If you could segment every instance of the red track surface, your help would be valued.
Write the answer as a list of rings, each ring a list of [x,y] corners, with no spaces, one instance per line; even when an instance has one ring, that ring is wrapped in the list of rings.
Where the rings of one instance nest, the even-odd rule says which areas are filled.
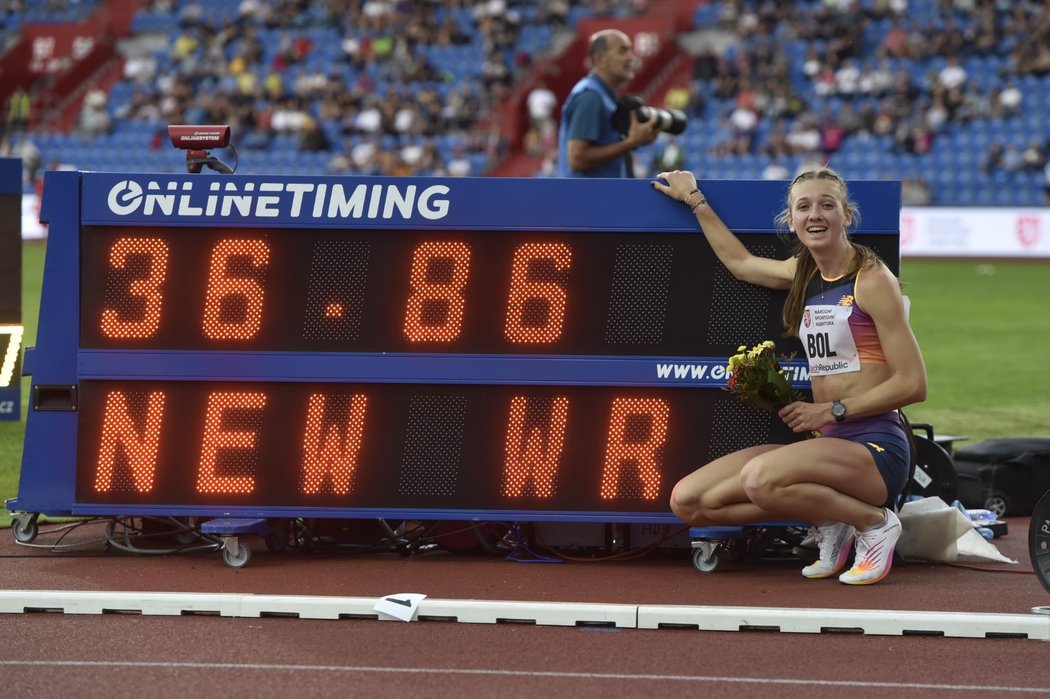
[[[14,696],[154,696],[490,696],[739,696],[818,697],[877,692],[893,696],[967,696],[1003,692],[1013,696],[1050,695],[1050,645],[1038,640],[632,629],[356,620],[324,621],[282,618],[165,617],[121,615],[3,614],[0,623],[5,642],[0,653],[0,672],[6,692]],[[918,563],[899,565],[883,583],[860,588],[802,578],[794,561],[758,561],[705,574],[694,571],[687,551],[664,551],[636,560],[527,564],[463,553],[431,552],[407,558],[391,553],[365,555],[268,553],[259,540],[250,541],[255,554],[246,569],[228,569],[217,554],[195,557],[63,554],[17,546],[7,531],[0,534],[4,590],[162,591],[376,597],[399,592],[421,592],[431,598],[532,601],[885,610],[1029,614],[1032,607],[1050,605],[1050,597],[1033,574],[1027,552],[1027,518],[1011,518],[1009,535],[994,541],[1004,554],[1019,561],[1017,566],[971,561],[978,568]]]

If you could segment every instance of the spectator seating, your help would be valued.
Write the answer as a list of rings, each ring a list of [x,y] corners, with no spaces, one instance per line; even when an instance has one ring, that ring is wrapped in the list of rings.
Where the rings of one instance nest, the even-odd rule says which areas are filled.
[[[879,135],[863,130],[847,136],[839,149],[811,154],[789,153],[780,160],[790,171],[815,160],[829,163],[849,179],[921,179],[931,188],[933,205],[1038,206],[1045,204],[1043,166],[983,171],[984,157],[992,142],[1020,150],[1033,140],[1050,145],[1050,70],[1038,75],[1016,65],[1019,45],[1026,37],[1005,31],[1010,13],[1001,11],[995,3],[973,3],[993,10],[1002,37],[992,51],[957,53],[966,72],[965,92],[987,96],[1013,82],[1021,89],[1021,103],[1010,113],[949,119],[933,132],[929,153],[911,153],[891,134]],[[864,26],[853,57],[861,70],[884,63],[893,72],[903,68],[917,93],[907,115],[898,115],[898,120],[922,121],[940,71],[950,57],[930,52],[911,58],[891,57],[880,49],[896,20],[913,32],[978,31],[978,13],[955,8],[957,4],[926,0],[908,0],[906,15],[874,17],[879,2],[842,3],[845,22]],[[680,139],[688,156],[683,166],[705,177],[759,178],[771,159],[763,150],[771,119],[762,116],[749,154],[719,155],[716,147],[728,137],[723,120],[735,107],[736,95],[718,95],[713,81],[696,80],[706,108],[703,119],[693,121]],[[793,2],[794,27],[785,27],[782,17],[774,32],[779,53],[770,60],[787,60],[792,88],[813,115],[837,115],[847,102],[858,112],[865,106],[878,107],[883,96],[868,94],[819,94],[814,78],[803,71],[808,52],[814,47],[827,58],[833,36],[790,37],[818,32],[821,23],[828,22],[836,10],[820,0]],[[744,13],[761,13],[762,2],[727,3],[711,2],[697,6],[693,24],[699,29],[738,30]],[[736,70],[769,44],[769,34],[740,32],[720,70]],[[1023,2],[1032,32],[1028,40],[1050,40],[1050,14],[1045,7]],[[662,145],[659,141],[638,154],[642,162],[654,162]],[[725,15],[730,5],[738,7],[742,16]]]
[[[484,14],[493,3],[374,3],[352,0],[306,3],[295,0],[264,0],[275,11],[272,17],[242,16],[242,0],[209,0],[205,22],[198,0],[146,3],[132,23],[136,34],[163,38],[164,48],[152,54],[156,77],[119,80],[107,97],[113,129],[101,135],[32,133],[44,164],[67,163],[80,168],[183,172],[183,156],[168,145],[164,130],[168,121],[232,123],[240,158],[239,172],[447,174],[454,159],[459,174],[484,175],[505,153],[505,146],[487,130],[486,117],[555,37],[540,0],[507,0],[496,15]],[[723,77],[777,75],[767,69],[781,61],[786,67],[786,82],[803,106],[800,112],[779,117],[786,132],[801,119],[836,120],[848,105],[857,114],[886,106],[887,90],[863,93],[823,89],[809,62],[817,51],[819,68],[836,69],[847,56],[860,70],[881,68],[905,74],[913,89],[907,103],[897,102],[890,128],[852,128],[835,148],[780,153],[776,159],[791,171],[815,160],[827,162],[849,178],[921,180],[929,187],[934,205],[1039,206],[1045,202],[1043,167],[985,167],[986,153],[994,143],[1021,151],[1033,140],[1050,144],[1050,70],[1034,70],[1022,64],[1025,44],[1050,38],[1050,11],[1039,3],[1020,3],[1020,10],[984,0],[968,4],[908,0],[906,13],[894,17],[886,2],[863,0],[836,5],[819,0],[800,0],[785,15],[780,3],[699,1],[694,12],[694,31],[735,37],[717,63],[718,76],[694,80],[704,107],[678,139],[687,156],[682,166],[708,178],[759,179],[770,162],[775,119],[764,106],[748,152],[726,152],[727,117],[737,105],[740,90],[726,89]],[[966,72],[963,94],[984,100],[983,111],[965,115],[959,107],[929,129],[929,145],[914,149],[910,130],[924,126],[931,102],[938,94],[937,75],[955,57]],[[323,132],[323,148],[304,150],[297,130],[271,128],[272,111],[295,97],[295,76],[317,72],[333,83],[301,97],[299,108]],[[377,101],[383,109],[413,109],[426,125],[417,133],[385,127],[374,133],[353,123],[352,116]],[[257,36],[259,55],[246,66],[261,85],[272,72],[283,77],[277,92],[244,94],[228,68],[246,46],[248,28]],[[932,36],[979,36],[985,13],[993,13],[999,41],[978,51],[965,42],[952,50],[923,41]],[[436,156],[414,165],[395,158],[378,163],[374,153],[400,154],[426,140]],[[886,39],[898,25],[910,33],[914,55],[892,55],[885,50]],[[989,110],[987,103],[1011,83],[1020,89],[1021,102],[1009,110]],[[220,28],[238,26],[236,38],[222,42],[222,60],[212,66],[206,49]],[[169,100],[172,81],[189,90],[168,119],[149,109]],[[45,16],[55,0],[28,0],[25,20]],[[650,175],[663,143],[659,141],[636,154]],[[592,11],[588,3],[574,3],[564,23],[569,29]],[[381,6],[394,15],[365,18],[364,13]],[[844,52],[835,39],[848,30],[852,43]],[[410,56],[420,70],[407,75],[401,67]],[[304,52],[290,57],[288,47],[301,42]],[[94,2],[65,3],[80,12]],[[402,44],[392,39],[409,33],[414,40]],[[409,53],[390,58],[399,45]],[[75,10],[61,8],[56,20]],[[633,9],[645,4],[623,1]]]

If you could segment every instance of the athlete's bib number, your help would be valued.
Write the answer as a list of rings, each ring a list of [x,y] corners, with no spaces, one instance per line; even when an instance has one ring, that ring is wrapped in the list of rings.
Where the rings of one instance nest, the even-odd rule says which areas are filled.
[[[826,305],[814,305],[805,307],[799,334],[805,348],[809,362],[811,376],[820,376],[857,371],[860,370],[859,354],[849,324],[849,318],[852,312],[852,306]]]
[[[825,358],[838,356],[836,352],[830,348],[829,333],[814,333],[807,336],[807,350],[809,358]]]

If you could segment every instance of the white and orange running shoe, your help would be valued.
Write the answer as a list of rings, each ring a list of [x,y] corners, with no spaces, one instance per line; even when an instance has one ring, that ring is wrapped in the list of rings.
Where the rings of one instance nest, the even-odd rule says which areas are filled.
[[[818,579],[830,577],[839,573],[847,562],[852,548],[855,535],[855,528],[845,523],[832,522],[820,526],[811,528],[810,532],[818,546],[820,559],[802,569],[802,576],[812,579]]]
[[[858,585],[873,584],[885,578],[891,570],[895,545],[901,534],[902,529],[900,520],[892,510],[883,507],[885,519],[883,523],[867,530],[856,532],[856,555],[854,564],[850,569],[839,576],[839,580],[845,584]]]

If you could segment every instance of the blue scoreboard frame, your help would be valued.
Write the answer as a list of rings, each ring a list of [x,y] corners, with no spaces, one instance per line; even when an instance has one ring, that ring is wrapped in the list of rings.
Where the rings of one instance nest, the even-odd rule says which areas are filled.
[[[783,355],[800,350],[780,329],[781,294],[736,281],[715,258],[688,209],[635,180],[233,176],[52,172],[47,174],[42,218],[50,223],[37,344],[25,352],[25,372],[33,376],[18,497],[6,503],[12,511],[52,515],[463,519],[489,521],[677,522],[667,505],[673,483],[705,462],[748,444],[798,439],[772,415],[742,404],[724,390],[726,358],[740,345],[774,339]],[[786,181],[703,181],[707,198],[754,254],[786,258],[788,248],[771,226],[786,197]],[[854,182],[851,193],[865,215],[856,235],[899,271],[899,182]],[[788,362],[796,388],[809,388],[804,363]]]

